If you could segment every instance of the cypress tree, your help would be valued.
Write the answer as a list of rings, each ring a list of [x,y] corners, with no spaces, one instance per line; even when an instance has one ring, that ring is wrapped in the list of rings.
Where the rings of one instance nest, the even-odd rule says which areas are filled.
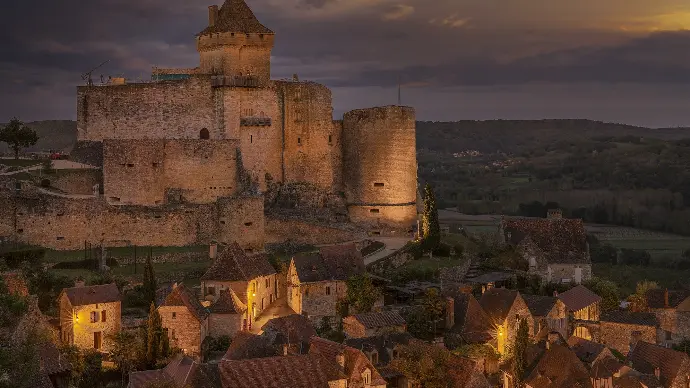
[[[145,298],[147,302],[153,303],[155,300],[157,285],[155,274],[151,261],[151,257],[148,257],[145,265],[144,272],[143,289]]]
[[[154,368],[158,358],[162,356],[161,352],[162,348],[161,339],[163,330],[162,329],[162,324],[160,315],[156,309],[154,303],[151,302],[149,316],[147,324],[147,338],[146,361],[149,367]]]
[[[514,361],[513,366],[514,388],[522,388],[524,385],[523,379],[526,368],[526,351],[529,344],[529,327],[527,322],[525,319],[521,319],[518,326],[514,347]]]
[[[440,228],[438,215],[438,211],[433,190],[430,184],[427,183],[425,187],[424,210],[422,217],[422,231],[421,236],[423,240],[424,247],[428,250],[434,250],[440,243]]]

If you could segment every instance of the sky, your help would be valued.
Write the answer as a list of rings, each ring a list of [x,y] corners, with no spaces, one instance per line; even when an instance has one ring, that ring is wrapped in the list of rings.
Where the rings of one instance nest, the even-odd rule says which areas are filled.
[[[505,119],[582,118],[654,127],[671,126],[690,126],[690,1],[680,0],[246,0],[262,23],[277,33],[272,60],[272,77],[278,79],[298,74],[300,79],[321,82],[332,88],[336,118],[351,109],[397,103],[397,84],[402,84],[402,104],[416,107],[418,119],[434,121]],[[150,79],[151,67],[195,67],[198,63],[194,36],[208,25],[208,7],[214,0],[4,0],[0,18],[0,85],[0,123],[18,115],[23,121],[76,118],[76,86],[84,83],[80,75],[106,60],[111,61],[94,73],[138,79]]]

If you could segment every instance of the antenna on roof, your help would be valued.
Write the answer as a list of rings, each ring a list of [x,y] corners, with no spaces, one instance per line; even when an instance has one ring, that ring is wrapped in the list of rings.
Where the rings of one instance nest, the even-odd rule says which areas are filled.
[[[401,86],[400,75],[398,75],[398,106],[400,106],[402,105],[401,100]]]
[[[81,76],[84,81],[86,81],[89,86],[93,85],[93,82],[91,76],[93,72],[101,67],[107,63],[111,61],[110,60],[106,60],[99,65],[87,72],[82,74]]]

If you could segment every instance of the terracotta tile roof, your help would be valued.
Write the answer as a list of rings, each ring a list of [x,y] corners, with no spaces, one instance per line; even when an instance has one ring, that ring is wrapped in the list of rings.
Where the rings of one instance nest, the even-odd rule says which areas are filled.
[[[492,288],[483,293],[479,301],[479,303],[486,313],[493,321],[495,323],[501,323],[506,319],[509,312],[519,294],[518,291],[501,288]]]
[[[233,244],[226,246],[219,252],[218,256],[211,266],[201,278],[201,280],[230,281],[250,281],[258,277],[276,274],[277,273],[264,254],[248,256],[241,247],[236,243]]]
[[[99,285],[68,288],[62,290],[67,296],[72,306],[78,306],[102,303],[107,303],[116,302],[121,300],[121,295],[115,283],[104,285]]]
[[[490,387],[483,374],[478,371],[476,362],[470,359],[463,357],[454,355],[450,355],[444,367],[449,371],[449,378],[452,382],[452,387],[457,388],[471,388]]]
[[[193,292],[182,284],[180,284],[173,288],[172,292],[167,297],[161,307],[166,306],[184,306],[193,314],[195,318],[201,322],[208,316],[209,312],[199,301]]]
[[[217,19],[214,26],[209,26],[198,35],[203,35],[211,33],[229,32],[248,33],[255,33],[272,34],[272,31],[260,23],[252,11],[244,0],[226,0],[219,10]]]
[[[391,354],[388,350],[393,350],[398,345],[407,345],[413,338],[411,334],[405,332],[403,333],[388,333],[377,336],[358,338],[354,338],[346,339],[345,345],[363,351],[370,351],[376,348],[378,355],[378,365],[388,365],[391,360]],[[383,375],[381,368],[377,366],[378,371]]]
[[[602,344],[597,343],[575,336],[571,336],[567,342],[568,346],[574,351],[580,360],[587,364],[591,364],[606,348],[606,346]]]
[[[373,312],[353,315],[352,317],[360,323],[367,329],[376,329],[391,326],[399,326],[406,325],[406,322],[402,316],[396,311],[383,311],[381,312]]]
[[[365,271],[364,262],[360,252],[354,244],[348,244],[321,248],[320,253],[310,253],[298,254],[292,258],[295,265],[300,282],[304,283],[337,280],[344,281],[355,275],[362,275]]]
[[[584,364],[580,361],[575,353],[567,347],[557,344],[552,344],[549,348],[545,350],[534,367],[530,371],[525,380],[532,388],[560,388],[591,387],[589,379],[589,372]]]
[[[268,336],[261,336],[246,332],[238,332],[232,340],[230,346],[223,357],[224,360],[240,360],[276,356],[280,354],[278,347],[276,347]]]
[[[587,254],[586,234],[583,221],[579,219],[555,219],[533,218],[504,217],[501,222],[502,229],[507,242],[513,245],[519,245],[522,240],[529,236],[536,246],[545,253],[545,257],[549,263],[575,264],[591,264]]]
[[[223,359],[219,364],[220,374],[223,387],[242,388],[253,388],[257,387],[266,388],[329,388],[329,382],[338,381],[347,377],[338,369],[335,363],[325,359],[319,355],[307,354],[309,355],[293,355],[258,358],[242,360],[229,360]]]
[[[274,342],[279,344],[288,343],[295,343],[308,342],[310,338],[317,335],[316,331],[311,321],[303,315],[297,314],[292,314],[287,316],[269,320],[263,327],[264,335],[271,335],[275,337]]]
[[[447,328],[453,332],[461,335],[466,342],[471,343],[481,343],[489,341],[494,337],[495,329],[490,317],[483,309],[473,295],[466,293],[460,293],[453,298],[454,322],[453,328]]]
[[[690,290],[668,290],[668,296],[669,304],[667,307],[665,304],[665,295],[666,289],[654,289],[646,291],[647,304],[649,308],[659,309],[664,308],[675,308],[688,298],[690,297]]]
[[[582,285],[577,286],[557,296],[566,306],[569,310],[574,312],[601,301],[602,298]]]
[[[554,297],[535,295],[527,295],[521,294],[522,297],[529,309],[532,316],[540,317],[544,317],[548,315],[558,301],[558,298]]]
[[[3,272],[2,275],[3,281],[7,288],[9,294],[15,294],[21,296],[29,296],[29,291],[25,279],[21,273],[17,271]]]
[[[628,359],[634,369],[642,373],[649,374],[654,374],[655,368],[660,368],[660,380],[665,385],[669,385],[675,380],[682,368],[690,366],[690,360],[687,354],[685,353],[666,348],[643,341],[638,341],[635,347],[628,355]]]
[[[614,387],[619,388],[662,388],[661,384],[655,376],[651,375],[639,375],[627,374],[620,377],[614,377],[613,379]]]
[[[601,314],[600,321],[605,322],[610,322],[622,324],[626,324],[657,327],[659,323],[655,314],[654,313],[621,311],[611,311],[609,312],[605,312]]]
[[[336,358],[338,354],[344,353],[345,359],[345,365],[344,372],[348,380],[348,386],[357,386],[363,384],[362,373],[368,368],[371,372],[371,386],[386,385],[386,382],[362,351],[345,345],[336,343],[319,337],[312,337],[310,343],[309,354],[317,354],[323,356],[324,359],[332,362],[337,365]]]
[[[594,378],[611,378],[619,372],[625,365],[613,357],[612,356],[608,356],[596,361],[593,365],[589,375]]]
[[[208,377],[205,369],[198,363],[194,360],[180,353],[166,366],[163,369],[134,372],[130,373],[129,383],[128,388],[144,388],[149,386],[154,383],[171,383],[177,387],[202,388],[211,387],[215,387],[213,379]]]
[[[240,300],[234,294],[230,288],[225,290],[220,290],[218,300],[209,307],[209,312],[216,314],[240,314],[247,310],[247,308],[241,304]]]

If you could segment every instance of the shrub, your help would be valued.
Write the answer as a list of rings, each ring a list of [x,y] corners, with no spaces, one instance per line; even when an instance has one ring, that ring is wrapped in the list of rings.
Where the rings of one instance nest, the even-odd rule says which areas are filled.
[[[99,260],[95,259],[84,259],[84,260],[64,262],[60,262],[53,266],[54,269],[83,269],[94,270],[98,269]],[[109,257],[106,260],[106,265],[110,267],[117,267],[119,264],[115,258]]]
[[[29,249],[25,250],[21,250],[11,251],[5,252],[0,255],[0,259],[3,259],[8,267],[12,269],[18,269],[23,262],[27,262],[31,267],[36,267],[40,266],[41,262],[45,256],[45,250],[41,249]]]
[[[378,241],[374,241],[369,245],[361,250],[361,255],[363,256],[367,256],[376,252],[381,249],[385,247],[384,243]]]
[[[432,251],[433,255],[437,256],[446,257],[450,257],[451,255],[451,247],[449,244],[441,243]]]

